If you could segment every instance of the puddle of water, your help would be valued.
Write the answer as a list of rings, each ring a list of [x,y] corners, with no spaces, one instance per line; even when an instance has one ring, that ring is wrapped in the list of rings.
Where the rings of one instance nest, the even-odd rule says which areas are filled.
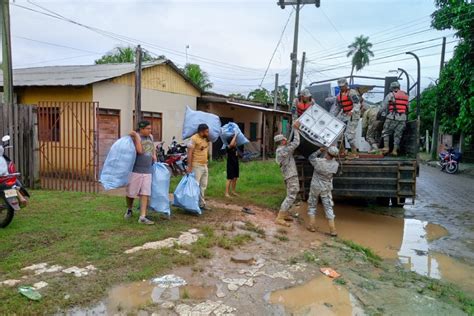
[[[205,286],[189,285],[185,285],[187,286],[180,287],[179,291],[180,295],[180,298],[185,299],[190,299],[203,300],[211,297],[216,291],[216,287],[214,286]]]
[[[336,225],[340,238],[353,241],[372,249],[383,258],[398,260],[409,269],[423,275],[438,279],[444,279],[458,285],[464,290],[474,293],[474,281],[470,281],[474,273],[474,268],[441,254],[430,254],[430,242],[448,235],[448,231],[442,226],[415,219],[404,219],[358,211],[356,208],[345,205],[336,205],[335,209],[336,217]],[[321,231],[328,232],[327,222],[319,205],[318,226]],[[305,218],[306,208],[306,203],[302,203],[297,211]]]
[[[357,304],[354,298],[345,288],[334,284],[332,279],[322,276],[316,278],[305,284],[287,289],[283,290],[279,290],[271,293],[270,298],[270,303],[284,306],[287,311],[293,315],[359,315],[363,314],[361,309]]]
[[[154,286],[148,282],[133,282],[135,283],[124,284],[113,287],[109,292],[106,302],[106,305],[108,313],[115,313],[123,311],[131,311],[142,306],[149,304],[153,302],[152,295],[154,288]]]

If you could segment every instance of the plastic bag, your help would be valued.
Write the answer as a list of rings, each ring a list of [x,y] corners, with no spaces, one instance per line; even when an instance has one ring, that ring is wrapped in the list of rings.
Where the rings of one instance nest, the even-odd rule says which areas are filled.
[[[130,136],[126,136],[117,140],[112,146],[108,154],[101,172],[99,181],[103,186],[105,190],[116,189],[127,185],[129,175],[133,168],[136,157],[136,149],[132,139]]]
[[[214,142],[219,138],[220,134],[221,125],[220,118],[216,115],[200,111],[195,111],[188,107],[187,107],[184,120],[183,127],[182,138],[185,139],[189,138],[197,133],[198,126],[201,124],[207,124],[209,128],[209,141]]]
[[[230,140],[228,139],[232,139],[237,132],[236,142],[237,146],[241,146],[246,144],[250,141],[244,136],[239,127],[236,123],[232,122],[229,123],[225,124],[221,129],[221,140],[223,144],[222,149],[225,149],[228,145]]]
[[[184,176],[179,183],[174,193],[174,200],[173,205],[183,209],[189,211],[199,214],[202,214],[201,210],[199,206],[200,192],[200,188],[198,183],[195,178],[194,173],[191,173]]]
[[[151,191],[150,208],[155,211],[169,215],[170,215],[170,204],[169,193],[170,179],[171,175],[168,169],[164,163],[154,163],[153,166],[152,180]]]

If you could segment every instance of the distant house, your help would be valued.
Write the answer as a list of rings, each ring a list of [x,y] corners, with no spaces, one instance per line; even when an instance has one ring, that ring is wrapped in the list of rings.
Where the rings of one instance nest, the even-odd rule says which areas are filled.
[[[72,158],[82,160],[84,164],[99,158],[95,166],[101,166],[110,147],[116,139],[129,133],[134,128],[135,64],[101,64],[99,65],[55,66],[15,69],[13,74],[14,80],[14,89],[17,103],[24,104],[38,105],[38,115],[40,147],[44,152],[40,155],[44,165],[49,164],[50,171],[69,170],[83,171],[84,166],[71,167],[66,165]],[[169,60],[160,60],[143,64],[142,81],[142,117],[152,122],[154,141],[165,141],[169,143],[174,135],[180,140],[185,110],[187,106],[196,109],[197,99],[203,92],[182,71]],[[60,149],[61,158],[53,158]]]
[[[287,111],[286,106],[279,105],[274,109],[273,104],[259,103],[246,100],[237,100],[226,96],[213,93],[204,93],[198,100],[198,110],[212,113],[218,115],[223,125],[229,122],[233,122],[237,123],[244,134],[250,141],[250,144],[245,146],[246,151],[263,154],[263,147],[267,155],[273,150],[273,137],[275,133],[280,132],[286,133],[288,129],[291,113]],[[223,154],[220,150],[223,143],[219,140],[212,145],[212,155],[215,159]]]

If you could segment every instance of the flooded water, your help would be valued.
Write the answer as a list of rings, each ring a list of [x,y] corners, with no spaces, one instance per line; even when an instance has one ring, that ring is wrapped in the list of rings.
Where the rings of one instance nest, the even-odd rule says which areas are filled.
[[[357,304],[355,299],[346,288],[334,284],[331,278],[320,276],[305,284],[287,289],[283,290],[279,290],[271,293],[270,298],[270,303],[284,306],[285,310],[292,315],[339,315],[344,316],[359,315],[363,315],[363,311]]]
[[[180,298],[185,299],[187,299],[204,300],[213,296],[216,291],[216,287],[214,286],[205,286],[189,285],[185,285],[187,286],[180,287],[179,291],[180,293]]]
[[[442,226],[415,219],[404,219],[358,211],[357,208],[344,205],[336,205],[335,209],[337,230],[340,238],[353,241],[357,243],[373,249],[377,254],[386,259],[399,260],[406,268],[423,275],[438,279],[444,279],[458,285],[464,290],[474,293],[474,282],[472,276],[474,272],[474,268],[445,255],[430,251],[430,243],[449,234],[447,230]],[[317,221],[319,231],[328,232],[327,222],[323,214],[319,212]],[[297,211],[304,217],[306,212],[306,205],[304,202]]]

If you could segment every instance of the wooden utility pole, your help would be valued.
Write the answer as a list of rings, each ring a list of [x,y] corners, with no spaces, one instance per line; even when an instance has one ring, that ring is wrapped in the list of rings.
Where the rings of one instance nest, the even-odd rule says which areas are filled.
[[[136,65],[135,70],[135,128],[138,128],[138,123],[142,120],[141,105],[141,87],[142,65],[142,50],[140,45],[138,45],[136,49],[136,53],[135,62]]]
[[[306,55],[305,51],[304,53],[303,51],[301,64],[300,68],[300,72],[298,86],[298,95],[299,95],[302,89],[303,82],[304,70]]]
[[[274,98],[274,107],[275,111],[277,109],[278,99],[278,87],[279,75],[277,72],[275,75],[275,81]]]
[[[438,110],[436,107],[434,114],[433,127],[432,136],[431,153],[431,157],[434,161],[435,160],[439,157],[437,157],[437,152],[439,133],[439,121]],[[442,70],[444,66],[445,60],[446,41],[446,37],[443,37],[440,65],[439,77],[441,77]]]
[[[11,107],[13,104],[13,87],[12,68],[11,49],[10,26],[9,4],[9,0],[1,0],[0,13],[1,23],[0,28],[2,39],[2,59],[3,81],[3,99],[6,105]]]
[[[320,0],[279,0],[277,3],[283,10],[287,4],[295,7],[295,22],[294,35],[293,50],[290,56],[292,63],[290,85],[290,92],[289,101],[292,102],[295,97],[296,86],[297,68],[298,41],[299,27],[299,23],[300,11],[304,5],[313,4],[317,7],[321,6],[320,5]]]

